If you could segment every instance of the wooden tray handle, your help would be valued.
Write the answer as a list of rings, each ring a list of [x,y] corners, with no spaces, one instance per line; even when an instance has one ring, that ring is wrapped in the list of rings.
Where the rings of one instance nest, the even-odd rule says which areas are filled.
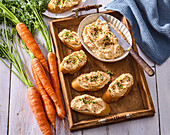
[[[138,63],[139,65],[140,63],[140,65],[149,76],[153,76],[154,75],[154,71],[153,70],[141,57],[132,49],[130,49],[129,53],[130,51],[130,53],[133,57]]]
[[[98,14],[99,12],[99,8],[103,6],[101,4],[97,5],[96,4],[94,5],[89,5],[77,8],[76,8],[71,11],[76,13],[75,14],[76,18],[78,18],[78,12],[81,11],[87,11],[92,9],[96,9]]]
[[[131,55],[138,63],[144,70],[149,76],[153,76],[154,75],[154,71],[143,59],[139,56],[138,52],[134,51],[137,49],[133,48],[135,49],[130,49],[130,51],[129,51]],[[122,19],[122,21],[131,33],[132,35],[132,30],[130,26],[129,28],[130,25],[125,16],[123,16]],[[135,41],[135,40],[134,38],[133,41]],[[133,43],[137,44],[135,42]],[[134,37],[133,35],[132,37]]]

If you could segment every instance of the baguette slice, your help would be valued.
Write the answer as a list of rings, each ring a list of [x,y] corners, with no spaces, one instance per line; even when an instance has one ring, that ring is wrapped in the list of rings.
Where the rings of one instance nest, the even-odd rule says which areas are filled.
[[[109,115],[110,111],[110,108],[108,104],[104,102],[101,98],[96,98],[96,97],[85,94],[84,95],[78,96],[75,97],[71,102],[71,108],[76,111],[80,112],[80,113],[88,115],[103,116]]]
[[[108,88],[102,96],[102,98],[105,102],[109,103],[118,101],[121,97],[126,96],[130,91],[132,87],[134,82],[133,80],[133,76],[131,74],[127,73],[125,74],[123,74],[120,76],[110,84]]]
[[[96,71],[98,72],[92,72],[83,74],[76,78],[72,81],[72,88],[73,88],[78,91],[80,92],[85,91],[96,91],[102,89],[110,80],[110,75],[107,74],[107,73],[100,71]]]
[[[65,11],[69,10],[73,7],[77,5],[82,1],[80,0],[51,0],[48,5],[47,8],[48,11],[52,13],[61,13]]]
[[[84,51],[82,50],[78,51],[76,51],[69,55],[64,58],[59,67],[59,70],[64,73],[66,73],[64,74],[68,73],[72,74],[76,72],[82,67],[86,64],[87,60],[87,57]]]
[[[60,39],[63,43],[63,44],[67,46],[75,51],[78,51],[82,49],[82,45],[76,32],[65,29],[61,31],[58,35]]]

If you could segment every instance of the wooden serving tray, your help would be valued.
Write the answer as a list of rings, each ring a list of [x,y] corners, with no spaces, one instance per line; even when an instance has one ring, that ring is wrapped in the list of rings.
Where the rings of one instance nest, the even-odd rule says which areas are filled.
[[[68,74],[64,74],[60,71],[59,74],[62,90],[64,98],[70,130],[76,130],[86,128],[102,125],[110,123],[114,123],[126,120],[149,116],[153,116],[155,112],[153,104],[151,97],[145,77],[142,69],[130,55],[129,55],[124,59],[118,62],[112,63],[108,63],[102,62],[98,60],[93,57],[84,49],[85,52],[88,58],[88,61],[86,65],[73,75]],[[73,111],[70,107],[70,102],[74,97],[84,93],[98,97],[101,97],[104,92],[107,88],[109,84],[102,89],[96,92],[86,92],[80,93],[72,89],[71,84],[72,80],[82,74],[99,70],[107,72],[107,70],[111,71],[115,74],[110,77],[116,78],[123,73],[129,73],[133,75],[134,79],[134,84],[130,93],[126,96],[122,98],[117,102],[111,103],[109,105],[111,109],[110,115],[103,117],[99,117],[84,115],[80,113]],[[72,17],[61,19],[53,20],[49,22],[50,29],[57,59],[59,65],[62,61],[64,57],[72,53],[72,50],[62,44],[58,37],[58,33],[65,28],[72,30],[77,31],[79,25],[82,19],[88,15],[85,15],[78,18]],[[133,40],[133,48],[136,52],[137,49],[131,27],[130,26],[125,17],[123,17],[120,13],[112,11],[105,11],[105,13],[112,15],[120,20],[124,23],[131,33]]]

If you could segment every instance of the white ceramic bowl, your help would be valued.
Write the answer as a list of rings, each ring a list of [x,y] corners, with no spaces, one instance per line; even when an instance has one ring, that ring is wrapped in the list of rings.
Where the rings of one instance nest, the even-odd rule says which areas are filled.
[[[83,46],[92,56],[101,61],[106,62],[114,62],[119,61],[125,58],[129,53],[129,51],[125,51],[120,57],[113,59],[103,59],[96,56],[95,55],[91,50],[84,42],[82,35],[83,31],[85,26],[97,20],[100,15],[102,15],[106,21],[111,23],[116,27],[123,33],[127,40],[130,45],[132,46],[132,38],[130,33],[124,24],[114,17],[110,15],[106,14],[98,13],[96,14],[92,14],[84,18],[81,22],[78,29],[78,35],[81,42]]]

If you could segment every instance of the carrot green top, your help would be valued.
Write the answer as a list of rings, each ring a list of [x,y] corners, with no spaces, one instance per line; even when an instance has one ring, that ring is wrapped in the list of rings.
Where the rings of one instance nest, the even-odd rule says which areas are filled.
[[[35,2],[30,3],[30,2],[31,1],[27,0],[29,4],[29,5],[37,19],[37,23],[36,21],[35,26],[37,28],[44,39],[46,44],[46,48],[48,52],[52,52],[52,46],[51,42],[50,33],[48,28],[46,24],[43,19],[42,15],[38,13]]]
[[[2,9],[5,14],[4,14],[6,18],[7,18],[12,21],[15,25],[19,23],[20,22],[18,18],[10,11],[0,2],[0,9]]]
[[[27,85],[27,87],[31,87],[33,86],[27,75],[22,62],[18,49],[16,41],[16,33],[18,33],[14,30],[16,29],[12,29],[12,31],[7,31],[6,23],[6,19],[5,22],[5,27],[4,32],[5,36],[4,37],[2,31],[0,33],[0,53],[4,55],[3,56],[0,60],[17,76],[23,83]],[[2,58],[6,57],[13,66],[16,70],[17,71],[15,71],[8,66],[8,65]],[[7,42],[4,41],[5,37]]]

